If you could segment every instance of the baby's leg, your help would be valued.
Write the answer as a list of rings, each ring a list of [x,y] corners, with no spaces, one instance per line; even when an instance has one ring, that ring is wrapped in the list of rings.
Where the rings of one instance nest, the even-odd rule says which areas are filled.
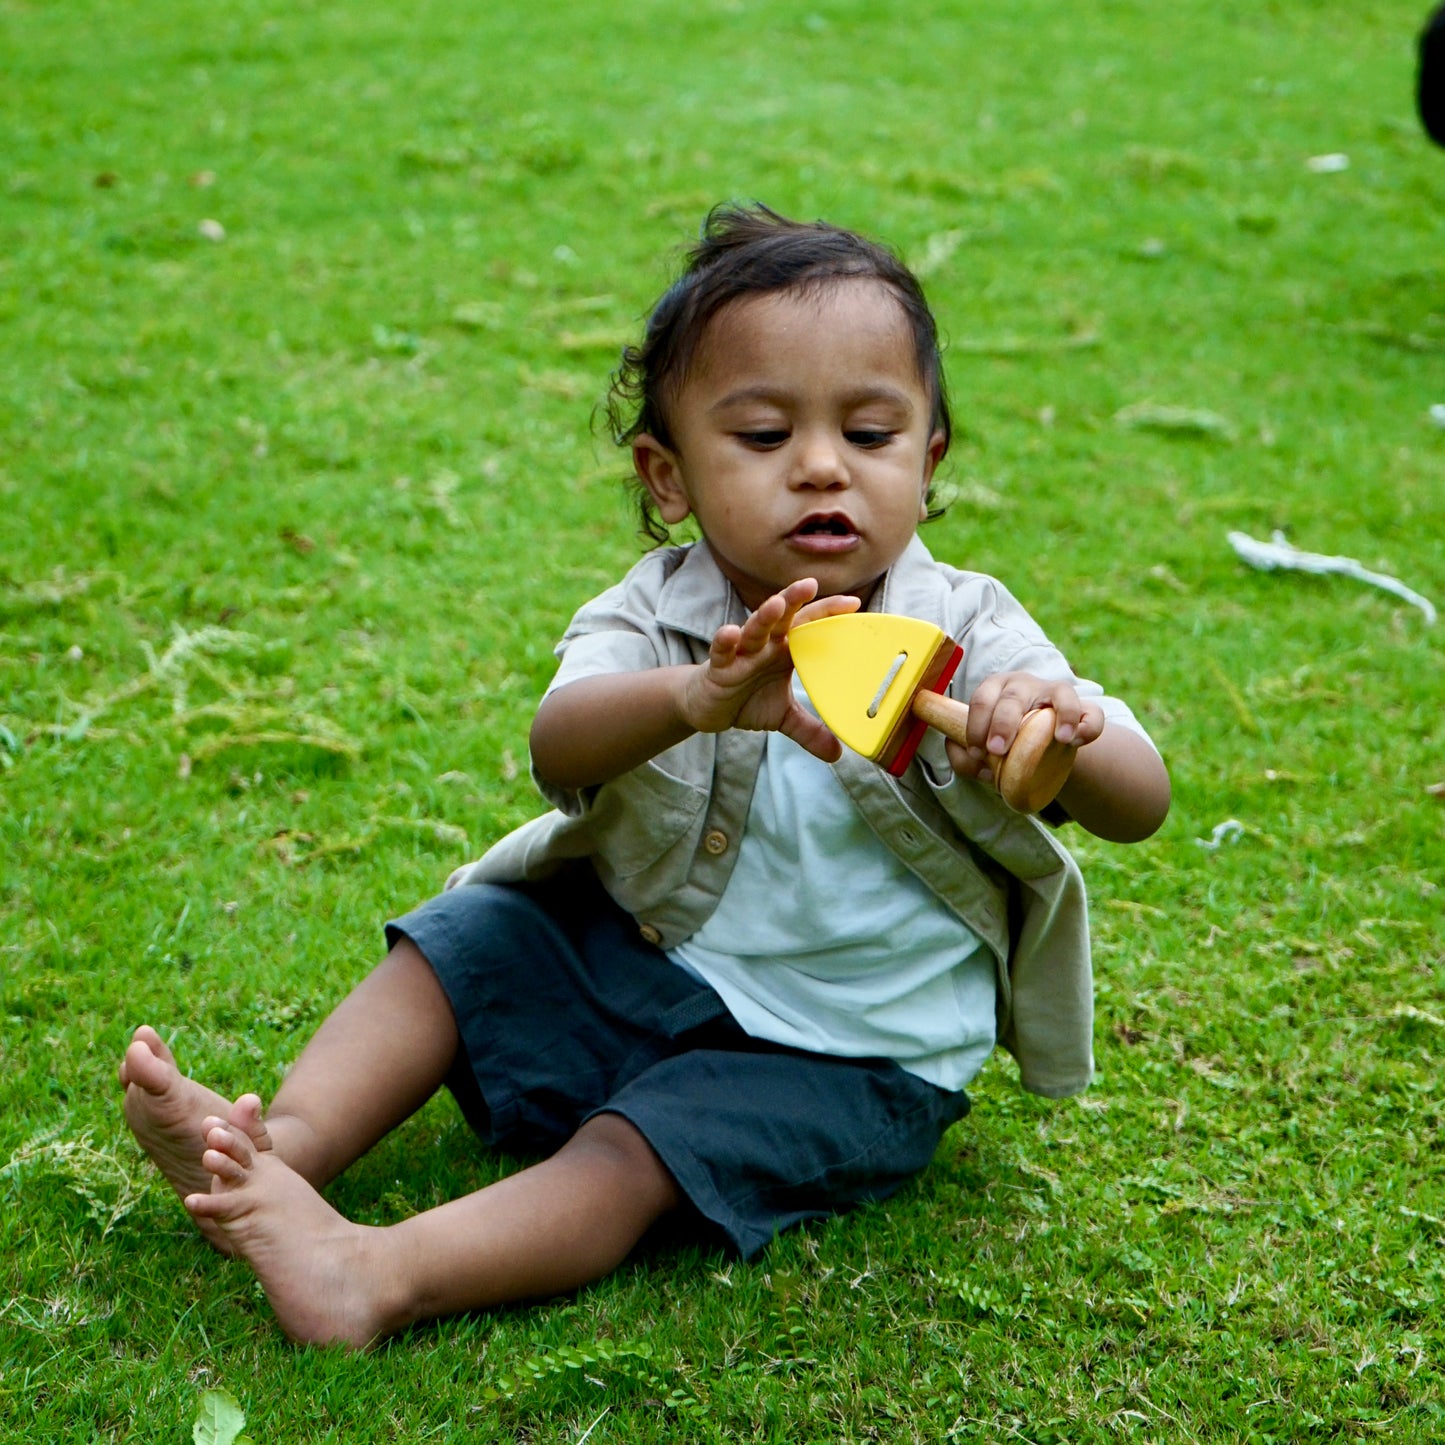
[[[212,1119],[202,1163],[213,1177],[210,1193],[193,1195],[185,1201],[193,1216],[220,1227],[235,1250],[252,1265],[285,1332],[297,1342],[366,1345],[417,1320],[570,1291],[617,1268],[651,1224],[681,1201],[673,1179],[641,1134],[619,1115],[593,1117],[553,1158],[463,1198],[382,1229],[349,1223],[273,1151],[260,1151],[244,1130],[219,1118]]]
[[[266,1113],[266,1124],[280,1158],[316,1188],[324,1186],[425,1103],[446,1080],[460,1043],[450,1003],[426,957],[404,937],[322,1024],[289,1071]]]

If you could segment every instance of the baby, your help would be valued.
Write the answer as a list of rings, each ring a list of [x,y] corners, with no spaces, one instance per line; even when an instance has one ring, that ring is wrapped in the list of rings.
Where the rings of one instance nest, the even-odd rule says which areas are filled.
[[[917,535],[951,431],[935,323],[917,281],[889,250],[843,228],[787,220],[761,207],[720,207],[614,379],[610,417],[633,460],[645,531],[660,543],[690,517],[702,540],[653,549],[616,585],[581,607],[558,646],[560,666],[531,727],[532,773],[553,809],[500,841],[428,903],[386,926],[390,953],[316,1031],[265,1112],[253,1093],[232,1102],[184,1075],[154,1029],[138,1028],[120,1068],[128,1122],[209,1241],[253,1267],[284,1330],[298,1342],[365,1344],[423,1318],[565,1292],[614,1270],[660,1218],[678,1214],[746,1258],[791,1224],[889,1195],[926,1166],[945,1130],[969,1110],[965,1087],[998,1043],[1017,1058],[1025,1088],[1054,1097],[1082,1090],[1091,1077],[1091,981],[1083,880],[1053,828],[1067,821],[1124,843],[1151,835],[1169,809],[1168,773],[1128,707],[1079,677],[999,582],[934,561]],[[900,779],[842,748],[795,685],[787,637],[795,624],[862,608],[922,617],[960,639],[966,656],[952,689],[971,706],[966,743],[929,735]],[[491,1186],[382,1229],[350,1223],[319,1191],[445,1084],[483,1141],[541,1159]],[[1011,811],[992,784],[1026,714],[1044,707],[1077,761],[1046,822]]]

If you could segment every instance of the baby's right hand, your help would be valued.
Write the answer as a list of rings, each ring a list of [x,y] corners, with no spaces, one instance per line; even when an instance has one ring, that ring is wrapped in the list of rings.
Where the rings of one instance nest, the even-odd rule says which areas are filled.
[[[755,730],[779,730],[825,761],[836,761],[842,748],[829,729],[795,700],[792,693],[792,662],[786,634],[796,624],[856,611],[860,604],[856,597],[835,596],[815,601],[818,583],[810,578],[796,581],[761,604],[741,626],[727,624],[714,635],[708,659],[687,679],[681,704],[684,719],[699,732],[718,732],[733,727]]]

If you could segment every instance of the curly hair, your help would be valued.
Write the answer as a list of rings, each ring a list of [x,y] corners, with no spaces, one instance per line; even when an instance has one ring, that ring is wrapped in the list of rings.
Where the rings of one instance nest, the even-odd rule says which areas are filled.
[[[683,385],[709,322],[727,305],[746,297],[771,293],[815,291],[841,279],[873,279],[891,290],[909,323],[920,377],[932,401],[932,428],[950,440],[951,423],[936,322],[916,277],[891,250],[854,232],[821,221],[795,222],[760,204],[716,206],[706,217],[699,240],[686,254],[683,272],[652,309],[640,344],[625,347],[603,408],[609,434],[619,446],[628,446],[638,435],[651,435],[668,448],[674,445],[667,413]],[[647,489],[635,483],[641,534],[657,545],[671,539]],[[930,490],[928,517],[942,514]]]

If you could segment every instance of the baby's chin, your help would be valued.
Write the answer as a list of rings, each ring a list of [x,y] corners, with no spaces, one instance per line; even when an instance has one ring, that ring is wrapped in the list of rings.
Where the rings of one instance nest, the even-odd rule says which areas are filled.
[[[839,597],[857,598],[860,609],[865,608],[882,580],[882,574],[860,579],[855,577],[829,578],[810,572],[801,575],[814,576],[818,584],[817,600]],[[817,569],[825,573],[827,569]]]

